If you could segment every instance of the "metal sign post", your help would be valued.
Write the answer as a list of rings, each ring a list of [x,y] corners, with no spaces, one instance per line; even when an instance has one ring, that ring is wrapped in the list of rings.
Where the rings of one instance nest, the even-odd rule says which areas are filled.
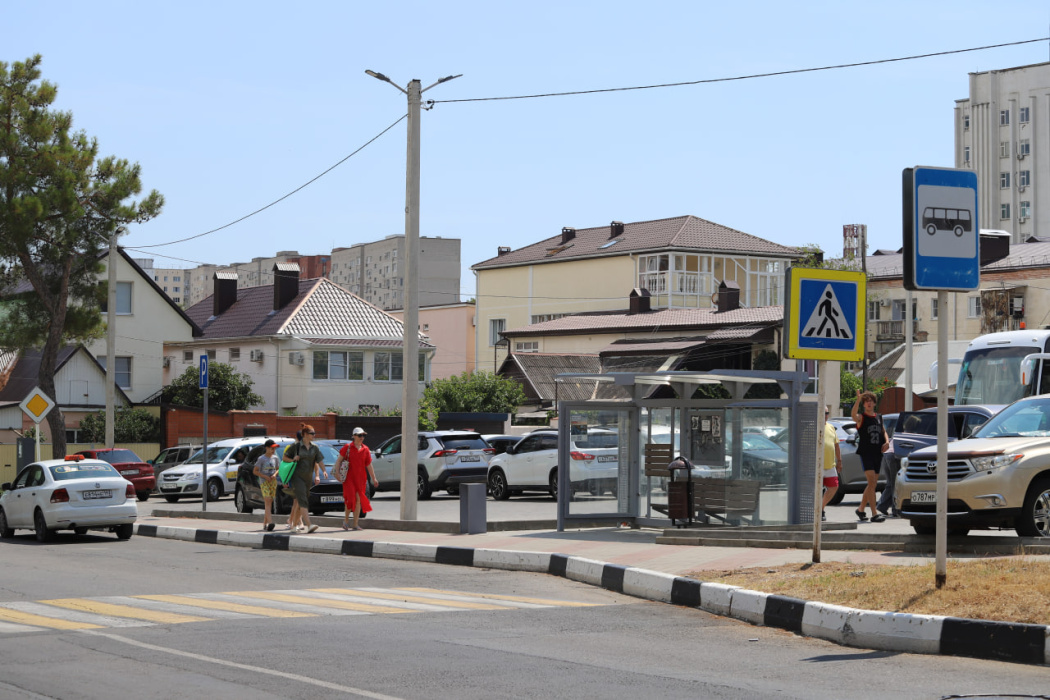
[[[203,442],[201,472],[201,482],[202,512],[207,510],[207,494],[208,438],[209,382],[209,374],[208,357],[206,353],[200,356],[199,381],[199,388],[203,390]]]
[[[55,406],[55,402],[36,386],[19,405],[20,409],[35,422],[35,453],[34,460],[39,462],[41,458],[40,449],[40,441],[41,423]]]
[[[902,174],[904,286],[909,290],[937,290],[938,309],[947,310],[947,291],[972,291],[980,288],[979,239],[977,177],[975,171],[924,167],[905,168]],[[947,529],[947,431],[948,427],[947,394],[948,379],[947,314],[939,311],[938,326],[938,349],[937,426],[935,574],[936,588],[942,588],[946,582]],[[911,308],[906,315],[910,324]]]
[[[788,303],[785,307],[784,353],[791,359],[818,359],[819,417],[827,404],[826,383],[828,360],[855,361],[864,357],[864,313],[866,294],[866,276],[863,272],[800,268],[788,268],[786,279]],[[826,422],[818,418],[814,483],[813,562],[820,563],[821,535],[821,516],[823,499],[824,431]]]

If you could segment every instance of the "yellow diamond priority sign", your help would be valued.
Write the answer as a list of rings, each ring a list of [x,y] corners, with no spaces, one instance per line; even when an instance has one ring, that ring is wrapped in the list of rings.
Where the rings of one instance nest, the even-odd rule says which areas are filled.
[[[21,402],[20,406],[21,410],[29,416],[35,423],[39,424],[55,406],[55,402],[38,388],[34,388],[32,392]]]

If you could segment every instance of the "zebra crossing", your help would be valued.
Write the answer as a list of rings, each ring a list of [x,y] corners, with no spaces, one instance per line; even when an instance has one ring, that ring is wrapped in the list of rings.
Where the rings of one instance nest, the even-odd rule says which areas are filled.
[[[67,598],[33,601],[0,602],[0,636],[21,633],[136,627],[210,621],[382,614],[405,614],[435,612],[518,610],[560,607],[589,607],[603,604],[413,587],[397,588],[359,587],[220,592]]]

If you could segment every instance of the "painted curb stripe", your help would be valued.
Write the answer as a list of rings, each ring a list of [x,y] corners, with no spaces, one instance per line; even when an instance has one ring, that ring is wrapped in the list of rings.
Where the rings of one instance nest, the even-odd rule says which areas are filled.
[[[690,607],[699,607],[701,603],[701,582],[697,580],[684,578],[680,577],[676,577],[672,583],[671,594],[671,604]]]
[[[374,542],[370,541],[350,540],[343,540],[341,548],[342,555],[365,557],[373,557],[373,548]]]
[[[566,573],[568,560],[568,556],[560,554],[551,554],[548,573],[555,576],[566,577]]]
[[[473,566],[474,554],[474,550],[469,548],[442,546],[438,546],[435,558],[435,562],[441,564],[464,566]]]
[[[805,610],[806,601],[800,599],[778,595],[769,595],[766,601],[763,625],[771,627],[776,627],[794,632],[801,633],[803,615]]]
[[[601,587],[619,593],[623,593],[624,574],[627,567],[620,565],[607,564],[603,567],[601,582]]]
[[[261,547],[264,549],[280,551],[288,551],[290,536],[283,534],[272,534],[268,533],[263,536]]]
[[[940,641],[940,652],[944,654],[1035,664],[1046,664],[1045,654],[1047,631],[1045,626],[946,617],[943,622]]]
[[[194,537],[194,541],[199,543],[218,544],[218,530],[203,530],[199,529],[195,531]]]
[[[157,536],[157,525],[151,525],[141,524],[136,526],[136,533],[138,536],[155,537]]]

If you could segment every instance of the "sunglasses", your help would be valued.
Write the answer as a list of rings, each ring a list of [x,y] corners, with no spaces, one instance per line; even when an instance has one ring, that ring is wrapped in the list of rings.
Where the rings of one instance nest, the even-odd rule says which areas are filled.
[[[316,434],[315,431],[305,431],[304,435],[305,434],[314,435]]]

